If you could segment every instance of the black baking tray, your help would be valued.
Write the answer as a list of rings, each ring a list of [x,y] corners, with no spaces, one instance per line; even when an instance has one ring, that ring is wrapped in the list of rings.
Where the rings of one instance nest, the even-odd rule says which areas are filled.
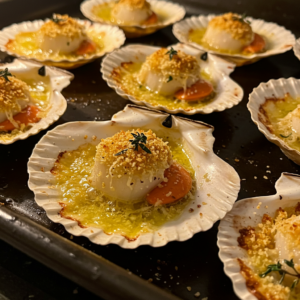
[[[36,135],[8,146],[0,145],[0,227],[0,238],[20,250],[100,297],[106,299],[195,299],[194,293],[200,292],[200,298],[217,299],[237,299],[233,291],[231,282],[224,273],[222,264],[218,257],[216,241],[218,222],[209,231],[199,233],[186,242],[172,242],[161,248],[142,246],[134,250],[126,250],[115,245],[101,246],[92,244],[87,238],[70,236],[61,225],[50,221],[43,210],[35,204],[32,193],[28,188],[27,162],[35,145],[46,132],[45,130]],[[299,167],[284,156],[278,147],[267,141],[254,124],[246,107],[249,93],[260,83],[272,79],[293,77],[300,78],[300,61],[290,52],[264,59],[254,64],[237,68],[230,76],[244,88],[244,99],[240,104],[228,110],[208,115],[196,115],[189,117],[215,126],[214,135],[216,139],[214,146],[215,153],[235,168],[241,179],[241,189],[238,199],[263,195],[269,195],[275,193],[274,184],[282,172],[299,173]],[[68,102],[67,111],[49,130],[60,124],[72,121],[98,121],[107,120],[130,103],[117,95],[103,80],[99,71],[101,58],[94,62],[74,70],[75,80],[62,92]],[[300,1],[296,0],[251,1],[243,0],[228,1],[218,0],[187,0],[178,2],[185,6],[189,15],[194,14],[223,13],[229,11],[243,13],[282,25],[300,37],[300,29],[298,18],[300,10]],[[18,22],[48,17],[53,13],[67,13],[75,17],[83,18],[79,9],[80,1],[62,1],[12,0],[0,2],[0,28]],[[127,40],[125,44],[138,43],[161,46],[166,46],[177,42],[171,31],[171,26],[149,36]],[[12,59],[1,53],[0,58],[3,63]]]

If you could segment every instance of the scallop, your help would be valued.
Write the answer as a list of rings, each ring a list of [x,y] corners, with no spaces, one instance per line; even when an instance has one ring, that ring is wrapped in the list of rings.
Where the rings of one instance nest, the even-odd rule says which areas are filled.
[[[120,132],[109,138],[102,140],[97,147],[97,152],[94,166],[91,177],[92,185],[105,194],[116,199],[127,201],[138,201],[146,198],[146,195],[155,188],[158,184],[162,182],[164,178],[164,171],[171,166],[172,158],[170,149],[166,143],[155,135],[151,130],[147,132],[139,130],[135,131]],[[136,151],[132,146],[129,140],[134,138],[132,134],[139,134],[142,133],[148,140],[145,145],[149,147],[149,139],[153,153],[148,153],[139,147]],[[119,151],[119,147],[125,143],[130,147]]]
[[[118,22],[116,23],[135,25],[139,25],[146,21],[151,15],[152,11],[148,2],[144,0],[121,0],[116,4],[112,10],[112,17]]]

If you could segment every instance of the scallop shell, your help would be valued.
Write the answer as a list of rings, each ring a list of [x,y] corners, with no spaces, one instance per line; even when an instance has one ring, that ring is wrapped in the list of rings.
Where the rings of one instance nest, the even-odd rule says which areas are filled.
[[[300,38],[298,39],[297,39],[293,48],[294,53],[296,57],[300,60]]]
[[[0,144],[8,145],[13,143],[18,140],[23,140],[27,138],[32,135],[34,135],[47,128],[56,121],[63,115],[67,107],[67,103],[65,99],[61,93],[62,90],[69,85],[71,80],[74,78],[73,74],[63,70],[52,67],[46,67],[46,75],[50,76],[50,87],[51,91],[50,102],[52,106],[46,117],[41,119],[41,120],[33,125],[30,129],[25,132],[15,136],[11,139],[6,141],[0,139]],[[0,64],[0,70],[7,68],[14,74],[27,74],[28,78],[36,79],[39,80],[38,70],[44,65],[35,62],[18,59],[15,59],[14,62],[7,64]]]
[[[139,37],[153,33],[161,29],[181,20],[185,15],[185,11],[184,7],[174,3],[165,1],[147,0],[151,5],[151,9],[159,15],[162,10],[167,16],[163,23],[148,25],[136,25],[130,26],[118,25],[125,33],[127,37],[132,38]],[[112,2],[109,0],[87,0],[81,4],[80,9],[84,16],[93,21],[105,24],[117,25],[111,22],[106,21],[96,16],[92,11],[93,7],[107,2]]]
[[[216,16],[216,15],[211,14],[206,16],[202,15],[197,17],[193,16],[175,24],[173,27],[173,33],[180,42],[188,44],[210,53],[217,54],[239,66],[253,63],[263,58],[286,52],[292,48],[295,42],[295,36],[288,30],[283,27],[271,22],[266,22],[260,19],[254,19],[250,17],[246,18],[251,22],[251,26],[254,32],[266,37],[267,39],[268,50],[264,52],[250,55],[236,54],[225,54],[207,49],[196,43],[189,41],[188,35],[190,30],[206,28],[210,20]]]
[[[111,244],[117,244],[124,248],[135,248],[141,245],[150,245],[154,247],[164,246],[171,241],[184,241],[192,237],[195,233],[210,229],[216,221],[222,218],[230,210],[237,197],[240,187],[240,180],[238,175],[232,167],[214,154],[213,149],[214,137],[212,136],[213,126],[201,122],[174,116],[134,105],[127,105],[124,110],[114,115],[111,121],[93,122],[72,122],[61,125],[50,131],[41,139],[34,149],[28,163],[29,187],[34,193],[37,204],[45,209],[48,217],[54,222],[63,224],[68,232],[77,236],[87,236],[93,243],[102,245]],[[50,171],[60,152],[73,150],[85,143],[91,143],[98,144],[102,138],[110,137],[119,131],[145,127],[169,136],[183,139],[186,148],[193,154],[190,158],[195,169],[197,188],[195,199],[187,206],[178,219],[169,222],[162,226],[159,230],[141,235],[134,241],[129,241],[123,236],[119,234],[108,235],[101,229],[92,227],[84,228],[79,227],[77,222],[60,216],[61,207],[58,203],[60,198],[57,190],[53,189],[54,178]],[[172,127],[168,128],[161,125],[168,118],[172,118]]]
[[[145,61],[147,56],[161,48],[157,47],[141,45],[135,44],[137,45],[130,45],[113,52],[105,57],[102,62],[101,71],[103,75],[103,79],[107,81],[108,85],[116,91],[122,97],[129,100],[138,105],[144,105],[150,108],[162,110],[173,114],[182,113],[188,115],[193,115],[198,113],[207,114],[217,111],[222,111],[238,104],[243,98],[243,89],[229,77],[230,73],[234,71],[235,65],[216,56],[208,53],[208,59],[204,61],[200,59],[201,62],[200,67],[209,70],[212,76],[212,80],[217,83],[217,94],[214,100],[205,106],[191,110],[186,110],[182,108],[176,109],[170,109],[162,105],[154,106],[146,101],[139,100],[123,91],[118,85],[115,79],[110,76],[114,68],[120,66],[122,62],[141,62]],[[200,57],[204,52],[196,49],[188,45],[182,44],[177,44],[173,46],[174,49],[181,50],[188,54]]]
[[[108,53],[122,46],[125,41],[125,37],[123,31],[117,27],[108,25],[94,24],[87,20],[82,20],[76,19],[80,24],[84,25],[87,30],[93,30],[97,32],[105,32],[104,43],[104,49],[91,56],[88,59],[81,55],[75,59],[69,60],[64,59],[60,60],[47,59],[43,60],[36,58],[33,56],[24,56],[7,50],[6,45],[9,40],[14,39],[15,35],[21,32],[31,32],[39,30],[40,28],[48,19],[46,20],[36,20],[31,22],[29,21],[23,22],[18,24],[14,24],[2,29],[0,32],[0,50],[9,54],[13,56],[25,59],[31,59],[39,62],[46,65],[58,67],[66,69],[73,69],[93,61],[98,58],[103,56]]]
[[[253,91],[249,96],[249,101],[247,105],[249,111],[250,111],[252,120],[258,127],[259,131],[261,131],[269,141],[279,146],[282,151],[286,156],[300,166],[300,152],[292,148],[288,145],[281,139],[275,135],[270,132],[267,127],[263,124],[262,120],[266,117],[259,111],[260,107],[264,104],[267,98],[283,98],[288,92],[293,98],[300,97],[300,79],[290,78],[286,79],[282,78],[277,80],[271,80],[266,83],[261,83],[257,88],[253,89]]]
[[[240,267],[237,259],[247,259],[248,256],[245,250],[238,246],[237,238],[240,237],[239,230],[248,226],[254,227],[258,225],[261,221],[264,213],[273,216],[276,210],[280,207],[282,208],[295,205],[299,202],[300,194],[300,176],[295,174],[286,173],[282,173],[275,186],[276,190],[276,194],[271,196],[266,196],[244,199],[235,203],[232,210],[230,211],[220,223],[219,228],[218,237],[219,256],[224,265],[224,270],[226,274],[232,281],[234,291],[239,298],[243,300],[257,300],[257,298],[248,291],[244,277],[240,274]],[[257,209],[258,205],[261,208]],[[259,204],[261,201],[261,207]]]

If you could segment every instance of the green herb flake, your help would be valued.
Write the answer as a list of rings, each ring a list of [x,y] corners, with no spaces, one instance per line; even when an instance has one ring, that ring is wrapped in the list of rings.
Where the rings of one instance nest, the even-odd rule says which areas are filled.
[[[247,23],[250,25],[251,23],[250,21],[245,18],[247,18],[247,14],[245,13],[243,13],[240,17],[234,16],[233,15],[232,19],[240,22]]]
[[[8,76],[14,77],[13,76],[8,70],[8,68],[4,68],[6,69],[4,71],[0,71],[0,77],[3,77],[5,80],[10,82],[10,79],[9,81]]]
[[[170,75],[167,81],[167,83],[173,80],[173,77],[171,76]]]
[[[171,48],[168,52],[164,53],[167,55],[168,54],[169,55],[169,59],[172,60],[173,56],[178,54],[178,52],[177,51],[173,49],[173,47],[171,47]]]
[[[291,132],[289,135],[285,136],[281,134],[279,135],[283,138],[287,138],[291,136],[292,134]]]

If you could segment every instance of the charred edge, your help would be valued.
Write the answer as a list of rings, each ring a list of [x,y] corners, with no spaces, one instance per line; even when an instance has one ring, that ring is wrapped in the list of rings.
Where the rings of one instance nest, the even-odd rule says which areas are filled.
[[[249,292],[253,294],[258,300],[267,300],[267,298],[256,289],[258,289],[260,285],[258,281],[254,278],[252,270],[247,266],[246,266],[242,260],[238,258],[237,260],[240,266],[240,272],[245,279],[246,281],[246,286]]]
[[[208,53],[206,52],[201,55],[201,60],[206,61],[207,61],[208,57]]]
[[[279,199],[282,200],[284,198],[280,195],[279,194]]]
[[[264,125],[265,125],[269,132],[273,134],[273,131],[271,127],[270,128],[271,122],[269,120],[267,113],[262,104],[259,108],[259,112],[258,117],[259,121]],[[269,99],[266,99],[266,102],[263,104],[266,104]]]
[[[60,161],[60,160],[67,151],[64,151],[59,153],[57,158],[54,164],[54,165],[50,171],[50,174],[51,172],[54,176],[56,173],[57,166],[56,166]]]
[[[163,126],[167,128],[172,128],[172,115],[170,114],[162,123]]]
[[[128,242],[134,242],[136,240],[138,240],[136,239],[140,236],[139,235],[133,238],[130,238],[124,235],[121,236],[125,237]]]
[[[46,76],[46,70],[45,66],[42,66],[42,67],[38,69],[38,74],[41,76]]]
[[[144,107],[132,104],[127,104],[126,108],[127,107],[134,108],[136,109],[148,111],[157,113],[163,115],[169,115],[169,114],[158,110],[147,108],[149,107]],[[182,117],[177,116],[174,118],[180,119],[185,121],[194,123],[199,124],[206,127],[213,129],[215,128],[212,125],[205,123],[201,121],[190,119]]]
[[[67,217],[64,213],[64,209],[66,208],[66,204],[61,202],[59,202],[59,204],[62,208],[59,213],[62,218],[69,219],[77,222],[79,227],[83,228],[87,228],[86,226],[82,225],[80,221],[72,217],[68,216]]]
[[[251,237],[255,231],[253,227],[248,226],[247,228],[243,228],[239,230],[240,236],[237,238],[238,246],[246,250],[250,249],[249,248],[247,243],[247,239]]]

